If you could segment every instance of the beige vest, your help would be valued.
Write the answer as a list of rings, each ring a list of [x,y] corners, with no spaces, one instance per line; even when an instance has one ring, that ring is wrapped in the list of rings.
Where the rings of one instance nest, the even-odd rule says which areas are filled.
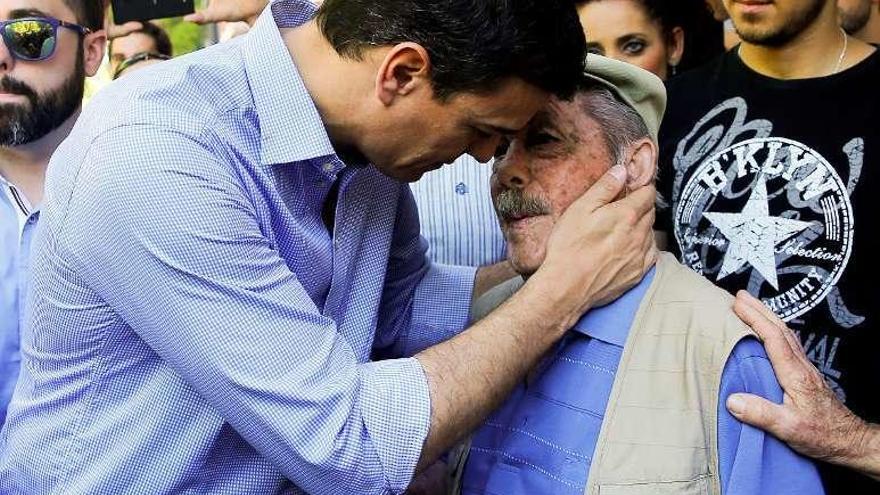
[[[658,262],[655,277],[638,310],[622,355],[593,458],[586,488],[585,495],[721,495],[718,469],[717,422],[718,395],[723,368],[735,345],[752,332],[732,311],[732,297],[696,273],[681,265],[668,253],[663,253]],[[521,280],[508,283],[474,305],[474,317],[483,316],[522,284]]]

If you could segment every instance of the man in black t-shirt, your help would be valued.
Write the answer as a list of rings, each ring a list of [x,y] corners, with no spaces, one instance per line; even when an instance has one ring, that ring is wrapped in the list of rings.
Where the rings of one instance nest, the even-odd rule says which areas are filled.
[[[880,346],[880,292],[874,287],[880,276],[879,245],[873,234],[876,208],[871,197],[880,184],[876,161],[880,158],[880,128],[875,124],[880,111],[880,54],[871,46],[849,36],[838,27],[835,0],[723,0],[743,42],[715,62],[674,79],[669,86],[669,109],[661,131],[660,191],[669,206],[658,212],[658,227],[667,233],[670,250],[679,254],[682,262],[731,292],[744,288],[764,302],[797,333],[809,359],[815,364],[838,399],[867,421],[880,421],[880,361],[873,356]],[[880,493],[880,484],[858,474],[825,465],[823,475],[828,493]],[[847,456],[835,451],[860,444],[851,437],[832,434],[829,428],[812,432],[816,443],[828,444],[822,459],[845,465]],[[786,440],[786,434],[770,430]]]

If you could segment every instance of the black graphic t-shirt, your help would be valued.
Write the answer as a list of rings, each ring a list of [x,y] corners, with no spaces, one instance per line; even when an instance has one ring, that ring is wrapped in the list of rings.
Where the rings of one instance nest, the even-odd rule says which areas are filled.
[[[808,355],[846,405],[868,421],[880,421],[880,360],[873,355],[880,347],[880,249],[873,230],[879,226],[876,201],[880,198],[880,50],[850,69],[828,77],[786,81],[764,77],[745,66],[733,50],[707,66],[679,76],[669,84],[669,107],[660,135],[660,191],[669,206],[658,211],[658,227],[669,234],[670,248],[682,262],[733,293],[744,288],[765,302],[798,333]],[[880,493],[880,484],[829,466],[822,466],[828,493]]]

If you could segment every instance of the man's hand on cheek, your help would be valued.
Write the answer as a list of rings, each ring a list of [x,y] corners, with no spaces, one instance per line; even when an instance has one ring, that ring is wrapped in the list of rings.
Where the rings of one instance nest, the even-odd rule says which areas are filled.
[[[653,185],[644,186],[625,197],[626,170],[616,165],[601,178],[580,198],[573,203],[560,218],[548,241],[546,259],[539,272],[553,276],[561,283],[569,283],[580,286],[578,306],[581,314],[590,308],[612,301],[637,283],[654,263],[657,253],[652,230],[656,192]]]

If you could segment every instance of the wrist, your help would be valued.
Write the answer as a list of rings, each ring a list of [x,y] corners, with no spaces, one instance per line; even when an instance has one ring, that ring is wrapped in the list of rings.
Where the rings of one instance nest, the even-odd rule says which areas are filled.
[[[572,327],[593,304],[591,291],[587,288],[592,284],[580,277],[571,277],[571,270],[555,270],[552,266],[545,263],[528,280],[526,286],[531,285],[541,298],[540,308],[545,309],[547,319],[558,324],[560,333],[563,333]]]
[[[853,442],[851,442],[852,448],[848,455],[844,465],[855,469],[877,480],[880,480],[880,425],[865,422],[859,419],[859,423],[858,431]]]

